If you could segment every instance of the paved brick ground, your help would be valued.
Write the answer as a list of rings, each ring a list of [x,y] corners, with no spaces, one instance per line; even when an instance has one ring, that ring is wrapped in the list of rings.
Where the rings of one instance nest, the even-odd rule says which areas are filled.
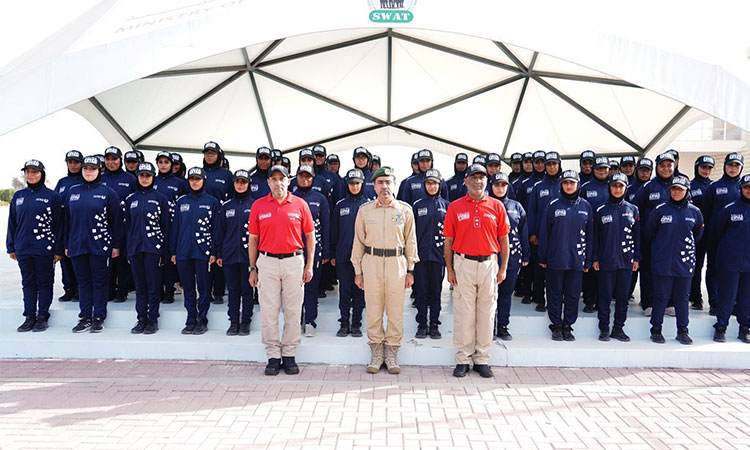
[[[366,374],[361,366],[305,365],[298,376],[264,377],[262,365],[230,362],[31,360],[0,360],[0,449],[45,448],[95,449],[332,448],[556,448],[657,449],[750,448],[750,371],[495,368],[495,379],[483,380],[474,373],[461,381],[450,376],[450,368],[405,367],[400,376]]]

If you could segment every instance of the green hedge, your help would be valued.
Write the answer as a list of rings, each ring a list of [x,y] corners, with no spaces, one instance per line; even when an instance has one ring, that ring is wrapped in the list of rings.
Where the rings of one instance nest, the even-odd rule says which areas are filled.
[[[15,189],[1,189],[0,192],[0,201],[7,202],[5,203],[10,202],[14,193],[15,193]]]

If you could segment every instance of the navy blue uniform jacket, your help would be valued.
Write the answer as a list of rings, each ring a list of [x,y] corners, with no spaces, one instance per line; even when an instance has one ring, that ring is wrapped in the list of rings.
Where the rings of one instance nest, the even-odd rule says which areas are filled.
[[[249,264],[248,249],[248,244],[249,232],[248,228],[250,212],[255,199],[248,195],[248,196],[242,199],[235,197],[225,202],[221,207],[217,223],[216,237],[217,247],[217,258],[223,259],[223,264]]]
[[[694,272],[696,260],[696,245],[703,235],[704,227],[703,217],[699,209],[692,204],[678,205],[669,202],[658,205],[649,217],[648,232],[652,239],[651,261],[653,274],[658,275],[677,277],[692,277]]]
[[[84,183],[70,188],[65,204],[64,245],[70,258],[82,255],[110,256],[113,248],[120,249],[121,242],[124,232],[120,206],[121,202],[115,191],[101,182],[97,182],[90,184]]]
[[[145,190],[138,190],[125,199],[123,207],[126,236],[127,257],[131,258],[138,253],[146,253],[158,255],[162,258],[162,264],[169,260],[169,230],[172,213],[169,202],[166,196],[152,188]]]
[[[178,260],[195,259],[209,260],[210,256],[216,256],[217,250],[215,243],[216,222],[220,208],[217,199],[203,191],[197,194],[193,192],[179,198],[175,207],[174,220],[170,235],[170,245],[171,255],[175,255]]]
[[[62,256],[64,252],[61,236],[63,211],[61,198],[56,192],[40,184],[36,189],[26,188],[15,192],[11,199],[6,240],[7,253],[15,253],[19,256],[25,255],[44,256],[56,254]]]
[[[633,262],[640,262],[640,221],[638,207],[628,202],[623,200],[616,203],[608,201],[596,209],[594,221],[594,234],[592,260],[599,263],[601,271],[632,270]]]
[[[594,215],[590,205],[587,201],[579,197],[574,201],[564,198],[559,198],[552,201],[544,212],[541,221],[539,235],[539,264],[546,264],[548,269],[582,271],[591,267],[592,257],[593,233],[593,219]]]
[[[444,240],[443,229],[445,216],[450,201],[438,195],[432,196],[426,196],[416,200],[412,207],[415,221],[417,243],[419,259],[421,261],[430,261],[444,264]]]

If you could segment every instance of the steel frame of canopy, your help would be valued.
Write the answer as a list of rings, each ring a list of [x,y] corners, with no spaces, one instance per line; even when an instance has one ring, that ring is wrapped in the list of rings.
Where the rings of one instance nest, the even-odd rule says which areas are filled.
[[[232,73],[229,77],[188,103],[178,111],[139,136],[134,138],[127,133],[101,103],[93,96],[89,100],[98,111],[133,149],[148,150],[164,149],[164,147],[145,144],[144,141],[236,80],[246,74],[251,84],[266,136],[268,147],[274,148],[272,135],[256,80],[260,76],[371,121],[374,125],[333,136],[321,137],[317,141],[281,150],[286,153],[319,143],[330,142],[388,126],[477,153],[492,153],[488,150],[474,147],[409,127],[405,122],[425,115],[515,82],[523,83],[502,148],[501,157],[506,163],[509,159],[507,153],[530,79],[546,89],[616,137],[633,150],[621,152],[614,156],[631,155],[642,156],[670,131],[689,110],[690,106],[685,105],[652,139],[646,146],[641,146],[550,83],[545,79],[558,79],[618,86],[640,89],[640,87],[622,80],[533,70],[539,53],[534,52],[528,67],[503,43],[494,41],[500,52],[514,63],[511,65],[401,33],[390,28],[386,31],[344,41],[272,59],[265,58],[285,40],[278,39],[269,44],[254,60],[250,60],[246,48],[241,48],[245,64],[241,66],[223,66],[168,70],[151,75],[146,78],[155,78],[207,73]],[[387,72],[387,108],[385,120],[263,70],[264,67],[361,44],[380,39],[387,40],[387,60],[385,65]],[[494,83],[397,119],[392,119],[393,38],[505,70],[514,74]],[[200,152],[201,148],[174,148],[175,151]],[[231,151],[226,154],[253,156],[252,152]],[[569,155],[566,159],[578,158]]]

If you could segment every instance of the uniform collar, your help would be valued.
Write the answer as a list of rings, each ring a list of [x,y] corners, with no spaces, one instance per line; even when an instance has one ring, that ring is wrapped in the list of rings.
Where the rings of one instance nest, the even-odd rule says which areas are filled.
[[[391,207],[395,207],[396,201],[396,200],[394,197],[389,205],[384,205],[378,200],[375,201],[375,206],[378,208],[382,207],[386,208]]]
[[[468,202],[478,203],[488,201],[488,195],[485,190],[482,196],[479,200],[474,200],[473,197],[472,199],[468,193],[465,196]]]
[[[284,203],[291,203],[292,201],[292,193],[289,191],[287,191],[287,195],[283,201],[281,202]],[[269,200],[269,202],[274,202],[278,203],[276,199],[274,198],[272,193],[270,193],[266,196]]]

